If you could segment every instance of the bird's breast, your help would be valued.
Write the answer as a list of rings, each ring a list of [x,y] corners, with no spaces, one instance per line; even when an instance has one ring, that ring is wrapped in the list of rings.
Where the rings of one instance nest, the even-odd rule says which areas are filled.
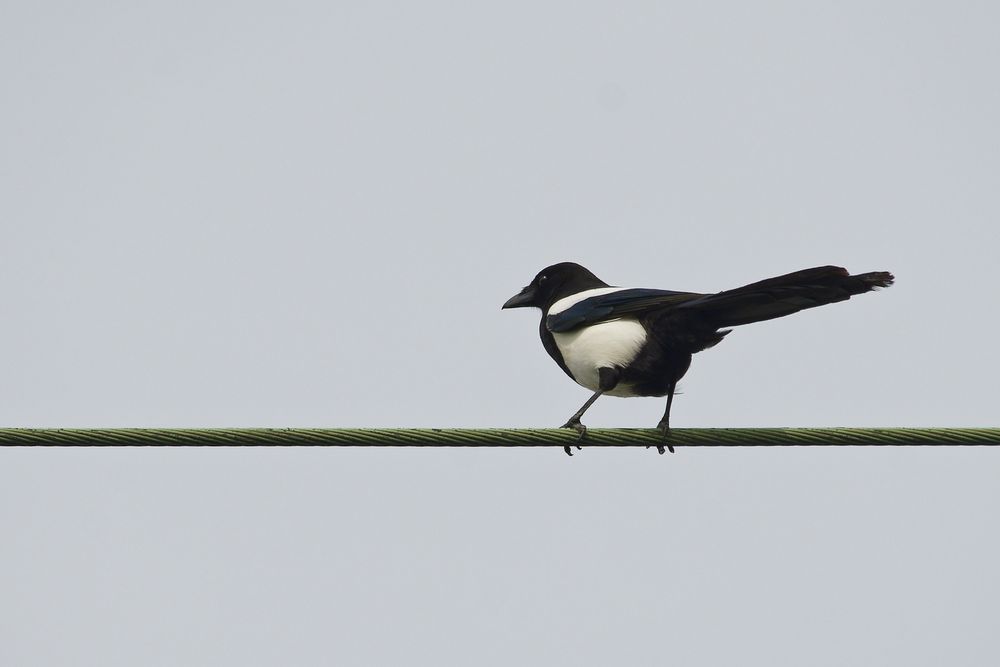
[[[576,381],[583,386],[595,391],[599,388],[598,369],[602,367],[625,367],[634,360],[645,343],[647,336],[645,329],[638,321],[630,319],[619,319],[587,326],[567,333],[552,333],[553,337],[567,367]],[[627,386],[622,385],[607,393],[611,395],[626,396],[632,395]]]

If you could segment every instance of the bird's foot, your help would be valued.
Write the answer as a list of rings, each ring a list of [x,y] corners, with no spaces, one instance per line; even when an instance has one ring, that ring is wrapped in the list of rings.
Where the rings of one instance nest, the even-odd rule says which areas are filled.
[[[578,443],[574,445],[578,450],[583,448],[578,444],[583,441],[587,433],[587,427],[580,422],[578,418],[576,419],[571,419],[559,428],[569,428],[575,430],[579,435],[577,442]],[[571,457],[573,454],[570,444],[564,447],[565,453]]]
[[[661,422],[656,428],[663,436],[665,441],[666,449],[665,449],[663,444],[657,446],[658,453],[662,455],[667,450],[674,454],[674,449],[672,445],[669,441],[670,433],[670,429],[668,423]],[[646,446],[647,450],[650,446]]]

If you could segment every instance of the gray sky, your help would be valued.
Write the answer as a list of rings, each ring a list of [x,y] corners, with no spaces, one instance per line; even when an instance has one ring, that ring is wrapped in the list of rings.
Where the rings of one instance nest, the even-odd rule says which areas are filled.
[[[547,263],[578,260],[612,284],[713,291],[821,263],[897,273],[896,287],[842,304],[740,329],[695,360],[672,412],[674,426],[996,426],[1000,181],[1000,9],[987,2],[543,3],[65,3],[10,1],[0,6],[0,301],[0,424],[7,426],[555,426],[588,397],[549,360],[537,339],[537,315],[498,307]],[[571,460],[555,450],[1,451],[0,459],[0,663],[7,665],[662,665],[984,665],[998,662],[1000,452],[989,450],[860,450],[584,451]],[[590,426],[653,426],[662,414],[661,400],[606,398],[587,413]]]

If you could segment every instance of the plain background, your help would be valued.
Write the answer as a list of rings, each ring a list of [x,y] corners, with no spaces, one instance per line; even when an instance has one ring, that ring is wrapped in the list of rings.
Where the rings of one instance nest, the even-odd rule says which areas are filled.
[[[555,426],[587,398],[545,355],[537,339],[537,314],[498,308],[548,263],[575,259],[612,284],[710,292],[821,263],[896,272],[895,288],[739,331],[696,359],[672,412],[675,426],[997,426],[997,261],[1000,204],[1000,11],[993,2],[462,3],[458,2],[7,2],[0,4],[0,303],[0,425],[13,427],[182,426]],[[0,453],[0,660],[3,665],[987,665],[999,661],[1000,451],[957,449],[652,451],[442,450],[4,451]],[[606,398],[587,414],[590,426],[652,426],[661,417],[661,400]]]

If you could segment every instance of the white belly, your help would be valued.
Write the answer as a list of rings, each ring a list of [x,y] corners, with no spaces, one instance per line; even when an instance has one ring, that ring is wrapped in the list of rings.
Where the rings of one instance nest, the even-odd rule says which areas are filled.
[[[646,331],[637,320],[621,319],[588,326],[568,333],[552,333],[553,337],[567,367],[579,384],[595,392],[599,388],[598,369],[602,367],[623,367],[635,359],[646,340]],[[606,393],[615,396],[632,396],[631,388],[621,382],[615,389]]]

